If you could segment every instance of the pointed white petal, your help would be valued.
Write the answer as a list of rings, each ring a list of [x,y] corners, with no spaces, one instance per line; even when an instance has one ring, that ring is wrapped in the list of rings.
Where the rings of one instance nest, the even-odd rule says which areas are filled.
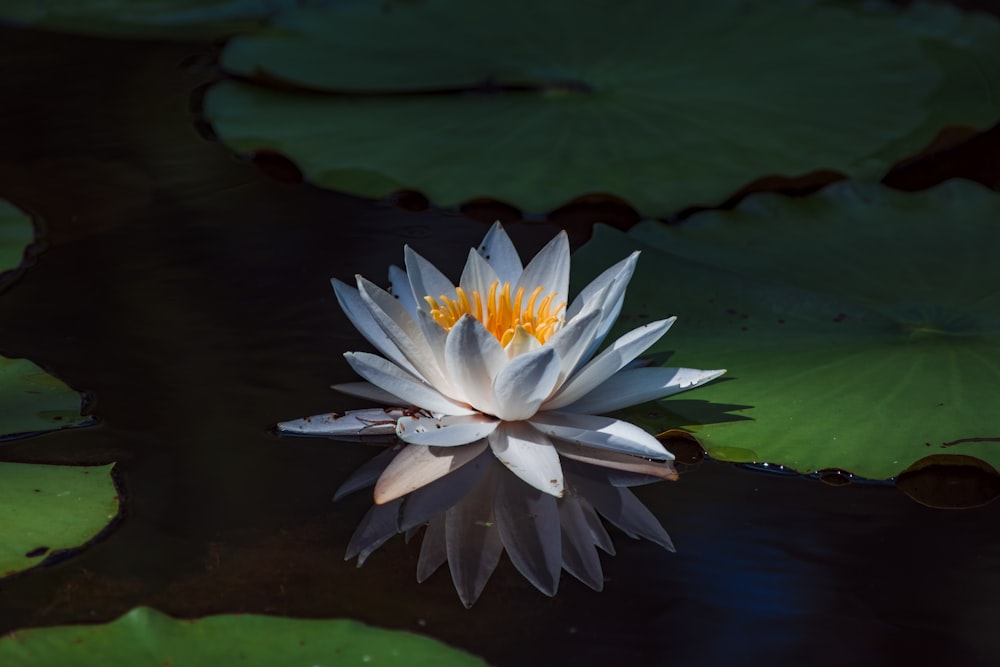
[[[445,515],[441,514],[430,521],[425,531],[421,545],[417,568],[417,582],[421,583],[427,579],[442,565],[447,561],[447,554],[445,540]]]
[[[537,338],[527,332],[522,326],[518,325],[515,329],[515,333],[504,349],[508,359],[512,359],[516,357],[539,349],[541,345]]]
[[[379,477],[375,485],[374,496],[376,504],[384,504],[421,488],[460,468],[474,459],[486,449],[485,441],[453,447],[431,447],[420,445],[407,445],[392,460]]]
[[[472,443],[486,437],[496,429],[500,422],[493,418],[477,413],[460,416],[443,416],[438,419],[427,416],[403,416],[396,422],[396,436],[409,444],[438,447],[451,447]]]
[[[557,441],[554,446],[561,456],[588,464],[606,468],[634,473],[661,479],[676,480],[678,475],[671,461],[653,461],[643,458],[620,453],[615,451],[593,447],[589,447],[566,441]]]
[[[516,294],[517,289],[524,288],[525,295],[530,295],[535,288],[539,286],[543,287],[543,296],[556,292],[554,305],[568,301],[568,296],[570,261],[570,252],[567,234],[563,230],[541,249],[525,268],[518,280],[517,285],[512,285],[511,293]]]
[[[394,433],[396,420],[406,414],[402,408],[372,408],[345,412],[344,414],[328,413],[277,423],[277,430],[282,433],[317,436],[349,436],[376,435]]]
[[[416,318],[417,304],[411,288],[408,277],[405,271],[397,266],[390,266],[388,274],[390,286],[389,291],[411,317]]]
[[[595,591],[602,591],[604,582],[602,569],[589,526],[577,497],[567,497],[558,503],[560,523],[562,534],[562,547],[563,567],[572,575]]]
[[[574,319],[556,333],[548,340],[547,345],[556,351],[560,359],[560,371],[557,386],[573,373],[582,356],[590,346],[596,334],[599,325],[601,312],[598,310],[589,312]]]
[[[499,561],[503,548],[493,511],[493,499],[495,491],[494,477],[499,464],[494,464],[470,493],[445,513],[445,537],[447,556],[453,582],[461,601],[468,609],[478,598]]]
[[[470,316],[462,316],[448,333],[445,345],[446,368],[450,381],[456,392],[463,400],[484,413],[495,414],[496,408],[493,390],[494,379],[508,362],[507,357],[498,340],[477,320]]]
[[[416,369],[410,364],[391,340],[386,335],[369,311],[358,290],[336,279],[331,279],[338,302],[350,321],[364,338],[386,357],[402,368],[416,375]]]
[[[415,528],[423,524],[433,517],[441,515],[468,494],[480,480],[487,469],[492,463],[492,454],[487,453],[472,460],[434,481],[413,491],[406,496],[400,516],[400,530],[407,531]],[[486,448],[481,446],[478,453],[482,454]],[[464,447],[476,447],[475,443]],[[459,448],[448,448],[452,450]]]
[[[581,359],[586,363],[596,351],[619,316],[622,307],[627,286],[633,274],[639,255],[639,251],[634,251],[631,255],[608,269],[581,291],[567,311],[567,320],[583,311],[594,298],[601,301],[602,317],[594,340]]]
[[[501,283],[507,282],[515,286],[523,270],[521,261],[514,245],[509,238],[500,222],[496,221],[477,249],[478,253],[483,257],[496,272]]]
[[[379,477],[403,446],[398,445],[394,447],[388,447],[357,469],[338,487],[333,498],[334,502],[354,492],[374,485]]]
[[[677,318],[673,318],[649,323],[627,333],[621,337],[568,379],[550,400],[546,401],[543,409],[556,410],[574,403],[620,370],[663,336]]]
[[[418,310],[415,319],[423,334],[425,340],[436,362],[437,366],[445,374],[447,375],[445,353],[445,344],[448,332],[433,319],[429,312],[422,310]]]
[[[460,285],[471,303],[474,303],[474,293],[478,293],[481,300],[485,305],[491,284],[499,281],[499,277],[496,272],[474,249],[470,249],[467,261],[460,279]]]
[[[371,315],[396,347],[418,372],[425,379],[443,393],[450,394],[450,387],[420,327],[391,295],[362,277],[358,276],[358,290]]]
[[[594,545],[610,555],[615,555],[616,551],[612,540],[592,504],[583,497],[577,497],[580,507],[589,528]],[[575,486],[576,476],[570,482]]]
[[[370,508],[353,534],[348,546],[345,560],[350,560],[356,556],[358,557],[358,567],[362,566],[368,556],[398,532],[398,515],[401,505],[401,501],[397,501],[384,505],[376,505]]]
[[[529,421],[537,429],[557,440],[561,440],[658,460],[673,460],[674,456],[664,448],[662,444],[651,435],[637,426],[611,417],[555,412],[540,412]]]
[[[418,308],[426,310],[430,308],[423,299],[426,295],[437,299],[442,295],[453,296],[455,292],[454,285],[432,264],[406,245],[404,251],[406,272],[411,286],[411,290]]]
[[[564,493],[563,475],[557,451],[548,438],[525,422],[507,422],[501,424],[487,439],[495,457],[526,483],[543,492],[560,498]]]
[[[543,347],[538,350],[517,357],[507,362],[497,375],[493,385],[493,392],[496,416],[507,421],[514,421],[527,419],[534,415],[542,403],[552,392],[559,378],[560,358],[552,347]]]
[[[592,414],[599,414],[609,412],[641,403],[666,397],[704,384],[724,374],[725,370],[703,370],[683,368],[671,368],[651,367],[621,370],[575,402],[562,408],[565,411]]]
[[[334,385],[331,388],[341,393],[348,395],[366,399],[389,406],[404,406],[405,402],[400,398],[368,382],[353,382]]]
[[[502,475],[498,485],[494,506],[494,510],[501,539],[513,564],[520,573],[541,592],[552,597],[557,591],[562,561],[561,542],[558,511],[554,497],[523,484],[516,478],[510,475]]]
[[[640,251],[634,251],[631,255],[607,269],[580,291],[568,308],[566,313],[567,319],[577,316],[597,295],[619,281],[623,282],[620,288],[616,288],[614,292],[604,296],[601,300],[606,303],[601,305],[609,305],[614,302],[619,295],[624,293],[628,283],[634,271]]]
[[[474,414],[474,410],[451,400],[429,385],[389,361],[372,354],[361,352],[347,352],[344,356],[353,369],[365,379],[387,392],[404,400],[407,404],[437,413],[453,415],[465,415]]]

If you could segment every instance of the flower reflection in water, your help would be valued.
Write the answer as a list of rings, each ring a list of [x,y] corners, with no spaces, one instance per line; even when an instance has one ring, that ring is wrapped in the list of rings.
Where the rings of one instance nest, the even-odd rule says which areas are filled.
[[[570,461],[563,463],[567,490],[560,499],[539,491],[512,475],[490,452],[483,452],[470,463],[406,496],[371,508],[360,523],[348,546],[347,559],[357,557],[359,567],[374,550],[398,533],[406,533],[408,540],[426,524],[417,569],[417,581],[424,581],[447,561],[456,590],[465,606],[471,606],[478,598],[505,549],[518,571],[544,594],[555,595],[562,568],[596,591],[603,589],[603,575],[597,549],[613,555],[614,545],[599,515],[633,538],[645,538],[673,551],[671,540],[658,521],[627,487],[676,476],[670,463],[661,464],[658,476],[624,473]],[[397,452],[388,450],[357,471],[338,491],[337,498],[370,485]]]
[[[340,494],[374,483],[375,506],[365,517],[348,546],[348,559],[357,556],[360,563],[391,536],[427,525],[417,575],[422,581],[447,560],[461,600],[470,606],[478,597],[505,548],[517,569],[543,593],[554,595],[562,567],[596,590],[603,585],[597,550],[613,551],[597,513],[633,537],[644,537],[672,549],[667,533],[627,488],[631,484],[676,477],[670,453],[654,437],[633,424],[599,414],[681,392],[712,380],[725,371],[635,366],[635,359],[666,333],[674,318],[643,324],[598,351],[618,315],[637,259],[637,252],[606,270],[569,302],[569,247],[565,233],[560,233],[525,267],[500,224],[494,225],[479,248],[471,251],[457,287],[414,251],[406,247],[406,269],[390,268],[391,293],[358,276],[356,289],[334,280],[334,288],[341,306],[354,325],[383,356],[351,351],[344,356],[365,381],[336,386],[337,390],[395,407],[309,417],[279,424],[281,432],[325,436],[394,436],[406,444],[382,454],[347,481]]]

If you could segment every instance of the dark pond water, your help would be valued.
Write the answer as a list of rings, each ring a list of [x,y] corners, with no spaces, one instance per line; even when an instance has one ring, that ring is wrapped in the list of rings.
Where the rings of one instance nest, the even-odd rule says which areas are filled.
[[[369,504],[363,493],[332,505],[333,489],[376,450],[362,445],[274,437],[269,426],[280,420],[363,405],[330,392],[329,384],[353,380],[341,352],[365,347],[337,307],[327,279],[361,273],[378,280],[408,242],[452,275],[487,226],[453,213],[408,211],[275,180],[195,132],[189,94],[211,75],[207,44],[145,44],[0,30],[0,195],[34,212],[47,230],[47,250],[0,300],[0,355],[29,357],[93,396],[100,425],[2,444],[2,461],[118,463],[125,517],[110,536],[79,555],[0,583],[0,631],[31,626],[108,620],[141,603],[184,618],[218,612],[255,612],[306,617],[351,617],[382,626],[419,631],[479,654],[495,665],[564,664],[584,665],[835,664],[996,664],[1000,658],[1000,503],[956,512],[920,506],[890,485],[831,486],[795,476],[769,475],[709,462],[685,468],[679,482],[640,488],[638,494],[664,523],[679,548],[676,554],[615,534],[618,556],[604,559],[606,590],[598,595],[566,576],[556,598],[542,597],[504,560],[473,610],[463,609],[444,570],[419,586],[414,576],[419,545],[393,539],[359,570],[342,559],[348,539]],[[536,250],[557,228],[547,224],[513,223],[508,228],[526,253]],[[928,179],[918,167],[901,181]]]

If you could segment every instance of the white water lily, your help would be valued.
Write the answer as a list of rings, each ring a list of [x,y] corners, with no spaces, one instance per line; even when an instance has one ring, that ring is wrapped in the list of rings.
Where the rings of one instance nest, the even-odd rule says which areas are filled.
[[[495,223],[478,248],[471,251],[457,287],[413,249],[405,248],[405,269],[390,268],[391,293],[358,276],[356,289],[334,279],[333,284],[339,303],[355,327],[384,356],[352,351],[344,355],[353,369],[367,381],[334,386],[341,392],[404,408],[356,411],[343,416],[323,415],[278,424],[282,432],[331,436],[393,433],[407,445],[379,476],[374,493],[376,504],[391,502],[471,462],[488,448],[509,469],[534,489],[562,498],[566,487],[559,456],[600,466],[669,478],[673,475],[672,456],[656,438],[635,425],[599,414],[674,394],[708,382],[726,371],[632,366],[633,360],[663,336],[676,318],[649,322],[627,333],[598,353],[599,348],[616,319],[639,254],[635,253],[606,270],[568,303],[570,251],[565,231],[557,235],[525,267],[501,224]]]
[[[638,252],[606,270],[568,303],[570,253],[566,233],[560,233],[525,266],[499,222],[470,254],[457,287],[411,248],[405,248],[405,269],[391,267],[389,292],[358,276],[356,289],[334,279],[335,295],[352,323],[382,355],[348,351],[346,360],[365,381],[334,386],[342,392],[376,401],[388,407],[319,415],[278,424],[280,432],[331,437],[387,438],[401,441],[355,472],[337,492],[337,497],[373,485],[375,502],[354,533],[346,555],[362,564],[373,551],[396,533],[411,534],[426,524],[417,573],[421,582],[447,561],[460,599],[468,607],[476,601],[505,549],[517,569],[542,593],[554,595],[563,568],[596,591],[604,586],[598,551],[614,552],[598,513],[633,538],[644,537],[672,551],[671,540],[655,518],[626,487],[658,479],[676,479],[672,456],[657,439],[635,425],[599,414],[668,396],[711,381],[725,371],[635,366],[634,360],[666,333],[674,318],[644,324],[599,350],[620,311]]]

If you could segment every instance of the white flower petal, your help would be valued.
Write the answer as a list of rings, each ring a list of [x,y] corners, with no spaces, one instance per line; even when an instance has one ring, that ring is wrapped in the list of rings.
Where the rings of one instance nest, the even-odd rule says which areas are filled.
[[[387,360],[372,354],[361,352],[347,352],[344,356],[353,369],[365,379],[387,392],[403,399],[407,404],[433,412],[449,415],[469,415],[475,412],[466,406],[451,400],[426,383]]]
[[[509,422],[501,424],[489,437],[488,441],[493,453],[504,465],[525,482],[538,490],[556,497],[561,497],[564,492],[563,476],[558,454],[552,443],[544,434],[533,428],[526,422]]]
[[[401,367],[412,373],[417,374],[416,370],[383,331],[369,311],[358,290],[336,279],[331,279],[338,302],[345,314],[362,336],[386,357]]]
[[[571,404],[561,408],[565,411],[592,414],[604,413],[672,395],[706,383],[724,374],[725,370],[705,370],[678,368],[649,367],[620,370],[587,394]]]
[[[554,497],[524,485],[511,475],[503,475],[499,481],[494,504],[494,511],[502,543],[516,569],[542,593],[552,597],[557,591],[562,561],[561,542],[557,504]]]
[[[657,478],[671,480],[677,480],[678,476],[672,462],[668,460],[662,461],[652,461],[645,458],[620,453],[612,450],[590,447],[567,441],[557,441],[554,446],[560,455],[573,460],[610,469],[651,476]]]
[[[345,412],[344,414],[328,413],[277,423],[277,430],[282,433],[317,436],[355,436],[394,433],[396,420],[406,414],[402,408],[373,408]]]
[[[496,272],[501,283],[506,282],[515,285],[523,270],[521,261],[516,249],[498,220],[491,228],[478,248],[478,254],[483,257]]]
[[[524,295],[530,295],[535,288],[539,286],[543,287],[543,297],[555,292],[554,305],[568,301],[568,296],[570,261],[570,250],[566,231],[562,231],[551,240],[529,263],[521,274],[516,285],[512,285],[511,293],[515,295],[518,289],[524,288]]]
[[[406,401],[368,382],[352,382],[333,385],[331,388],[341,393],[373,401],[384,405],[404,407],[406,405]]]
[[[475,249],[470,249],[467,261],[460,279],[460,285],[471,303],[475,304],[474,293],[478,293],[481,301],[485,306],[491,285],[499,281],[499,277],[495,270],[477,253]]]
[[[424,299],[425,295],[438,299],[441,295],[454,296],[455,286],[432,264],[406,245],[404,251],[406,272],[417,307],[424,310],[430,310]]]
[[[445,373],[447,373],[447,368],[445,356],[445,344],[448,332],[434,320],[432,315],[428,312],[423,310],[418,310],[416,316],[416,321],[421,330],[439,368]]]
[[[389,291],[399,302],[411,317],[416,318],[417,304],[410,285],[408,277],[405,271],[397,266],[390,266],[388,274],[390,286]]]
[[[562,549],[563,567],[572,575],[595,591],[602,591],[604,582],[601,565],[588,522],[576,497],[565,497],[558,505],[560,524],[562,535]]]
[[[522,326],[518,325],[515,329],[514,334],[504,349],[508,359],[512,359],[516,357],[539,349],[542,345],[534,335],[528,333]]]
[[[471,316],[462,316],[448,333],[444,349],[447,373],[450,381],[456,392],[463,400],[484,413],[496,414],[496,407],[493,389],[494,380],[508,362],[506,354],[497,339],[477,320]]]
[[[609,417],[557,412],[539,412],[529,422],[540,431],[556,439],[658,460],[673,460],[674,456],[664,448],[658,440],[642,429],[630,423]]]
[[[443,393],[450,394],[451,388],[437,362],[436,356],[431,350],[421,328],[397,301],[388,293],[362,277],[358,276],[358,289],[362,299],[375,320],[392,342],[423,378]]]
[[[445,513],[445,537],[447,557],[453,582],[460,599],[466,607],[471,607],[478,598],[499,561],[503,548],[493,510],[496,463],[468,495]]]
[[[625,334],[604,350],[567,380],[550,400],[546,401],[543,409],[556,410],[574,403],[613,375],[647,349],[664,335],[676,319],[672,317],[665,320],[648,323]]]
[[[500,422],[485,415],[475,413],[470,415],[456,416],[445,415],[439,418],[424,416],[403,416],[396,422],[396,436],[408,444],[438,447],[451,447],[467,444],[485,438],[495,430]]]
[[[379,477],[375,485],[374,496],[376,504],[383,504],[417,490],[460,468],[474,459],[486,449],[485,441],[451,447],[431,447],[420,445],[406,445],[392,460]],[[405,525],[401,527],[405,531],[409,526]]]
[[[493,414],[505,421],[515,421],[527,419],[536,413],[540,405],[552,392],[559,378],[560,358],[552,347],[543,347],[538,350],[517,357],[507,362],[496,376],[493,385],[493,392],[495,407]]]
[[[560,359],[560,369],[557,387],[561,385],[575,370],[583,354],[589,349],[600,324],[601,310],[595,310],[575,318],[557,332],[547,341],[547,345],[556,351]]]
[[[584,361],[589,360],[602,342],[619,316],[624,301],[625,291],[633,275],[640,251],[634,251],[630,256],[606,270],[581,291],[567,310],[567,320],[582,312],[592,300],[599,297],[603,313],[595,338],[591,346],[582,357]]]

